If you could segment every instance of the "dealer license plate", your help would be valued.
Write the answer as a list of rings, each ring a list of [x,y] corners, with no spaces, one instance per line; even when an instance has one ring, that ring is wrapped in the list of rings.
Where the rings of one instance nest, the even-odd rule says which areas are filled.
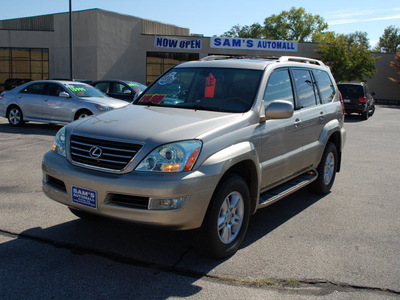
[[[345,104],[346,103],[350,103],[352,101],[349,99],[344,99]]]
[[[95,209],[97,209],[97,192],[92,190],[87,189],[75,186],[72,186],[72,201],[73,203],[81,205]]]

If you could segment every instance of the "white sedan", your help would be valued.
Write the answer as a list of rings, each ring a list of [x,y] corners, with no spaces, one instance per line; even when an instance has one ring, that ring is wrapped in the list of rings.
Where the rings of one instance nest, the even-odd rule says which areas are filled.
[[[29,121],[57,124],[66,124],[80,118],[125,106],[129,103],[125,101],[114,99],[107,96],[90,85],[78,82],[69,81],[43,80],[41,81],[32,81],[15,88],[0,95],[0,115],[7,118],[9,122],[12,126],[20,126]]]

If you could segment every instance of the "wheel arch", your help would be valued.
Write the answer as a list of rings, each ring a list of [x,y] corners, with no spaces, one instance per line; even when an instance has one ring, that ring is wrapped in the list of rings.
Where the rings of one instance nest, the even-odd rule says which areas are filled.
[[[77,110],[74,115],[74,120],[77,120],[78,117],[81,113],[86,112],[89,114],[87,115],[93,115],[93,111],[92,113],[89,109],[85,108],[81,108]]]

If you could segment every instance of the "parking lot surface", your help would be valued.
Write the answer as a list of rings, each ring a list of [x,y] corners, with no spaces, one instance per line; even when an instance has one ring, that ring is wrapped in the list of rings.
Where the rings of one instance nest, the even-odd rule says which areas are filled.
[[[239,251],[229,259],[216,261],[201,257],[190,246],[191,232],[179,232],[161,231],[109,220],[90,222],[77,219],[66,207],[45,197],[41,190],[41,158],[50,148],[59,126],[31,123],[19,128],[11,127],[3,117],[0,122],[0,299],[96,298],[151,299],[172,299],[176,298],[205,299],[400,299],[400,187],[398,183],[400,164],[400,108],[393,106],[378,106],[374,116],[364,122],[358,115],[346,118],[347,140],[343,154],[342,171],[338,173],[331,193],[322,197],[313,195],[304,190],[259,211],[251,218],[247,236]]]

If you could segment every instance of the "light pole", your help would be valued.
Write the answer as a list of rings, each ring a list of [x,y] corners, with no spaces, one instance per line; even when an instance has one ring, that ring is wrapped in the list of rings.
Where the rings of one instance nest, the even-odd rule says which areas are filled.
[[[73,45],[72,40],[73,42],[72,35],[72,0],[69,0],[69,39],[70,65],[70,80],[73,80]]]

